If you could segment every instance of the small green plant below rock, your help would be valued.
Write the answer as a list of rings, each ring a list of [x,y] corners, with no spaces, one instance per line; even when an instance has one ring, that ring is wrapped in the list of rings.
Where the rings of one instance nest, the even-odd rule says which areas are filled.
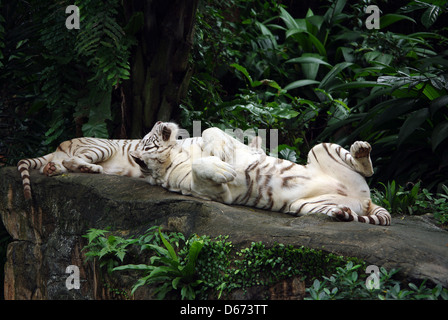
[[[156,285],[156,298],[163,299],[169,292],[179,290],[182,299],[194,299],[196,295],[194,288],[198,286],[202,281],[195,278],[196,272],[196,265],[199,254],[204,244],[203,241],[195,238],[190,238],[186,244],[187,249],[186,260],[175,252],[174,248],[161,233],[161,229],[159,228],[159,235],[165,248],[154,244],[148,244],[146,248],[152,248],[156,254],[150,258],[150,264],[129,264],[113,268],[113,271],[126,270],[134,270],[143,271],[145,275],[139,279],[132,289],[133,294],[138,287],[145,285]]]
[[[110,230],[94,229],[90,229],[86,235],[82,236],[88,239],[88,245],[82,249],[87,251],[85,255],[88,261],[90,259],[98,258],[100,262],[100,267],[106,267],[108,272],[110,273],[114,267],[119,265],[120,262],[122,262],[127,251],[128,246],[136,242],[134,239],[127,239],[111,234]]]
[[[437,222],[443,226],[448,226],[448,187],[443,184],[441,188],[442,192],[434,194],[424,188],[422,189],[419,183],[414,184],[408,191],[404,186],[397,185],[395,181],[393,181],[386,184],[380,183],[383,187],[385,191],[373,190],[372,197],[373,201],[387,209],[387,210],[393,214],[416,215],[420,215],[429,213],[433,214]]]
[[[399,270],[380,268],[379,281],[380,287],[376,289],[366,288],[366,263],[358,258],[344,257],[318,250],[275,243],[269,246],[259,242],[252,242],[249,246],[238,249],[225,235],[213,239],[207,236],[192,235],[187,240],[182,233],[163,233],[159,227],[151,227],[145,234],[135,237],[123,238],[107,230],[90,229],[86,237],[90,241],[84,249],[88,259],[97,258],[101,266],[106,267],[109,273],[114,276],[126,271],[139,274],[139,278],[132,288],[132,295],[140,286],[151,286],[156,299],[228,299],[235,290],[244,290],[254,287],[268,288],[286,279],[297,276],[303,279],[308,287],[306,299],[315,300],[360,299],[448,299],[448,290],[439,286],[428,288],[424,281],[419,287],[409,282],[408,289],[403,289],[401,283],[392,278]],[[144,251],[149,255],[141,255]]]
[[[423,281],[419,287],[412,283],[408,284],[409,290],[401,288],[401,283],[392,279],[392,276],[398,272],[398,269],[393,269],[388,272],[385,268],[380,268],[380,273],[379,286],[376,290],[372,284],[369,289],[366,285],[367,274],[362,273],[358,274],[358,270],[362,265],[355,265],[350,260],[344,268],[338,267],[336,273],[329,277],[324,277],[320,280],[316,279],[313,283],[306,291],[309,295],[305,300],[340,300],[344,299],[359,300],[435,300],[439,299],[448,300],[448,290],[439,285],[433,288],[429,288],[425,285],[426,281]]]

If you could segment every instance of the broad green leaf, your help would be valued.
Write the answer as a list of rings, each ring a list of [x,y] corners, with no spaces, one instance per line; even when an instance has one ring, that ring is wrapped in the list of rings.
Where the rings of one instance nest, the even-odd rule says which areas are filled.
[[[352,81],[354,82],[350,82],[338,85],[332,87],[332,90],[338,90],[355,89],[369,87],[389,87],[392,85],[385,83],[380,83],[373,81]]]
[[[408,117],[405,121],[400,129],[397,143],[399,147],[416,129],[417,129],[430,117],[429,108],[425,108],[414,112],[408,116]]]
[[[178,262],[178,258],[176,253],[175,252],[174,248],[172,246],[165,238],[161,232],[161,228],[159,228],[159,234],[162,241],[168,251],[169,255],[170,258],[177,262]]]
[[[444,107],[447,108],[448,108],[448,95],[444,95],[433,100],[432,101],[430,105],[430,111],[432,116],[440,109]]]
[[[259,22],[256,22],[256,24],[259,28],[261,30],[262,34],[270,38],[273,43],[276,48],[277,46],[277,42],[274,36],[270,30],[263,24]]]
[[[308,63],[321,64],[326,65],[331,67],[331,65],[327,62],[321,59],[323,57],[319,56],[309,56],[303,55],[302,57],[294,58],[287,61],[285,62],[288,63]]]
[[[155,267],[150,265],[142,264],[134,265],[136,264],[126,264],[128,265],[124,265],[113,268],[112,271],[129,270],[150,271],[152,271]]]
[[[421,21],[423,25],[427,28],[431,27],[434,24],[438,17],[441,12],[441,8],[436,5],[432,5],[426,9],[421,18]]]
[[[304,53],[301,57],[288,60],[287,63],[301,63],[302,70],[304,74],[304,76],[308,79],[315,80],[319,67],[320,63],[328,66],[331,67],[331,65],[321,59],[323,57],[319,55],[312,53]]]
[[[285,103],[281,103],[278,107],[273,107],[270,109],[270,113],[274,116],[278,118],[289,119],[296,117],[300,114],[299,112],[293,109],[291,105]]]
[[[232,67],[233,67],[245,75],[245,76],[249,81],[252,86],[253,81],[246,68],[238,64],[235,63],[230,65]]]
[[[314,16],[307,17],[306,20],[307,21],[311,23],[311,24],[317,28],[317,30],[320,30],[321,27],[323,22],[324,22],[324,17],[322,16],[316,15],[312,15]]]
[[[431,142],[432,146],[432,150],[435,151],[438,146],[444,141],[448,138],[448,121],[444,121],[444,122],[438,124],[434,129],[432,133]]]
[[[177,277],[173,279],[172,284],[173,289],[177,290],[177,286],[182,278],[183,277]]]
[[[345,6],[347,1],[345,0],[338,0],[334,2],[333,3],[328,9],[324,16],[325,20],[326,21],[330,24],[333,24],[334,20],[334,18],[341,14]]]
[[[374,125],[381,125],[387,122],[392,120],[396,120],[398,117],[407,113],[415,107],[416,100],[411,98],[394,98],[396,99],[391,99],[380,103],[375,106],[371,111],[372,114],[378,113],[378,115],[374,121]]]
[[[441,91],[442,93],[442,90],[438,90],[431,85],[432,84],[427,83],[423,91],[424,95],[431,101],[436,99],[442,96]]]
[[[316,48],[321,56],[326,57],[327,55],[327,53],[325,47],[317,37],[316,37],[312,34],[308,32],[307,33],[308,35],[310,40],[312,43]]]
[[[296,88],[313,84],[318,84],[319,82],[319,81],[307,79],[305,79],[301,80],[295,81],[291,83],[286,86],[285,86],[284,90],[291,90]]]
[[[334,66],[327,74],[322,80],[319,86],[319,88],[326,89],[326,87],[330,84],[332,80],[334,80],[341,71],[350,66],[354,64],[353,63],[347,62],[343,62]]]
[[[304,31],[306,31],[306,24],[304,19],[302,19],[303,21],[304,22],[299,24],[283,7],[280,7],[280,17],[284,22],[288,29],[301,29]]]
[[[201,239],[201,241],[196,241],[192,243],[189,249],[188,256],[188,261],[184,269],[183,270],[183,275],[186,276],[192,276],[195,272],[195,268],[198,256],[204,245],[204,243]]]
[[[286,148],[280,151],[280,153],[281,157],[286,160],[293,162],[296,162],[297,160],[297,155],[295,151],[289,148]]]
[[[408,20],[414,23],[416,23],[417,22],[413,19],[405,15],[395,14],[386,14],[380,17],[380,29],[382,29],[398,21],[403,20]]]

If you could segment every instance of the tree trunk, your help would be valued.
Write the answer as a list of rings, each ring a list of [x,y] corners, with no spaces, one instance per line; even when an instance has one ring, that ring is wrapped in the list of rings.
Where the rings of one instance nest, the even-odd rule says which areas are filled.
[[[151,0],[145,1],[136,0],[124,2],[125,17],[129,21],[133,15],[139,12],[143,13],[143,26],[136,35],[138,43],[133,52],[131,60],[131,77],[124,87],[124,104],[122,112],[126,115],[127,136],[134,138],[140,138],[150,130],[155,122],[159,120],[163,121],[176,120],[176,112],[178,115],[178,105],[186,95],[189,82],[192,72],[189,62],[190,53],[193,42],[194,26],[194,20],[199,0]]]

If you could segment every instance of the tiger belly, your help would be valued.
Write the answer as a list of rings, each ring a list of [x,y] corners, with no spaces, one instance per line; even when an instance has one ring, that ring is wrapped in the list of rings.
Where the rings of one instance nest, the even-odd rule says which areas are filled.
[[[309,192],[308,189],[311,179],[309,170],[305,167],[285,160],[264,156],[257,156],[256,160],[252,160],[251,164],[243,163],[236,163],[237,168],[246,168],[243,170],[237,170],[237,176],[234,181],[228,183],[230,191],[233,197],[233,203],[241,205],[251,206],[263,209],[278,211],[285,211],[288,207],[295,199],[306,197]]]

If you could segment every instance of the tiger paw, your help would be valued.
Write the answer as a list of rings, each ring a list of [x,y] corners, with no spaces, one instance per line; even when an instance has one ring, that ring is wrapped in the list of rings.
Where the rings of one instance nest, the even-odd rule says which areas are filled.
[[[65,172],[66,171],[64,167],[59,163],[53,162],[48,162],[43,169],[42,173],[43,172],[46,176],[52,176],[61,174]]]
[[[351,155],[356,159],[369,157],[372,148],[368,142],[361,141],[357,141],[351,146],[350,151]]]
[[[83,173],[103,173],[103,169],[100,165],[96,165],[90,164],[92,165],[81,165],[79,168],[80,172]]]
[[[328,215],[340,221],[353,221],[355,216],[357,216],[357,214],[351,211],[351,209],[347,207],[343,206],[339,207],[338,207],[331,209]]]
[[[233,167],[233,166],[224,162],[220,162],[220,163],[215,164],[215,171],[211,178],[214,181],[218,183],[226,183],[234,180],[236,176],[236,172]]]
[[[214,156],[202,158],[194,161],[193,165],[193,169],[194,175],[200,179],[207,180],[211,180],[216,183],[221,184],[229,182],[234,180],[236,176],[236,172],[233,167],[233,166],[225,162]]]

